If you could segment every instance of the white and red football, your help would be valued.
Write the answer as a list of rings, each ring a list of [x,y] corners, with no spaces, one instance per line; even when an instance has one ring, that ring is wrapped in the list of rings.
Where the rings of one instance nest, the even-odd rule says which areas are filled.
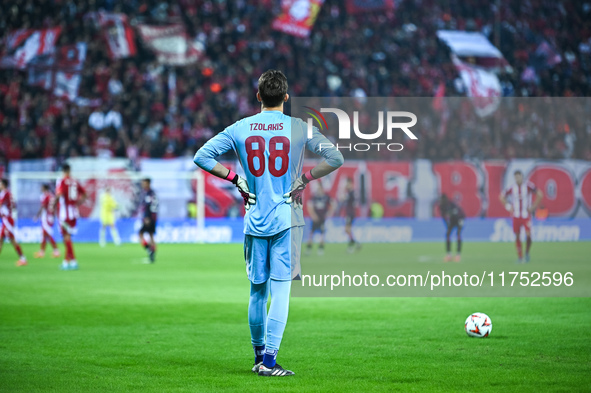
[[[468,335],[472,337],[482,338],[487,337],[490,335],[492,328],[492,322],[489,316],[483,313],[478,312],[472,314],[466,319],[465,324],[465,330]]]

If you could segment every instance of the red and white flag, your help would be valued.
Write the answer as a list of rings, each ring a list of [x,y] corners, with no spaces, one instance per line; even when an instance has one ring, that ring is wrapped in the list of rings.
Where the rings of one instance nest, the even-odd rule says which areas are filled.
[[[77,97],[81,79],[81,74],[86,56],[86,50],[87,48],[85,43],[78,43],[76,44],[61,47],[51,55],[41,56],[29,64],[29,72],[28,83],[31,85],[36,85],[52,92],[55,96],[66,98],[73,102]]]
[[[495,112],[500,104],[501,88],[497,75],[484,69],[461,62],[457,57],[452,55],[452,60],[462,79],[467,90],[467,94],[470,98],[475,110],[476,114],[481,117],[487,116]]]
[[[163,64],[181,66],[195,63],[201,56],[201,51],[190,40],[185,28],[182,24],[176,24],[165,26],[154,26],[143,24],[138,24],[138,30],[144,44],[155,53],[159,62]]]
[[[8,34],[6,38],[3,46],[5,51],[10,51],[15,49],[20,46],[23,41],[25,40],[32,34],[33,30],[29,29],[19,29]]]
[[[57,53],[56,64],[57,68],[55,73],[53,85],[53,94],[58,97],[64,97],[73,102],[77,98],[79,88],[81,81],[81,72],[83,69],[87,48],[85,43],[76,43],[78,44],[61,47]]]
[[[58,49],[56,53],[56,65],[59,70],[75,72],[79,72],[82,71],[86,57],[86,53],[87,49],[86,43],[80,42],[73,45],[62,46]]]
[[[281,14],[273,21],[272,28],[279,31],[299,37],[305,38],[309,36],[324,0],[282,0],[281,6],[282,10]]]
[[[114,60],[124,58],[131,57],[137,54],[137,50],[135,42],[135,35],[133,30],[129,23],[126,15],[118,13],[109,13],[99,12],[97,18],[99,27],[101,28],[108,50],[110,58]]]
[[[81,81],[81,77],[80,73],[73,73],[61,71],[55,72],[53,92],[54,96],[68,99],[70,101],[74,101],[78,97],[78,93]]]
[[[22,29],[8,35],[4,47],[3,55],[0,61],[0,67],[5,68],[13,68],[24,69],[35,57],[53,53],[57,41],[61,32],[61,27],[42,29],[37,30],[29,29]]]

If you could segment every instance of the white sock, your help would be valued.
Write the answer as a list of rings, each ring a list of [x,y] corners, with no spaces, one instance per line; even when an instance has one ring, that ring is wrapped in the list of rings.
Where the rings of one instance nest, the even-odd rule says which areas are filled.
[[[99,244],[102,248],[103,247],[106,245],[106,231],[104,227],[101,227],[99,231]]]
[[[120,245],[121,244],[121,240],[117,229],[115,226],[112,226],[111,229],[111,235],[116,245]]]

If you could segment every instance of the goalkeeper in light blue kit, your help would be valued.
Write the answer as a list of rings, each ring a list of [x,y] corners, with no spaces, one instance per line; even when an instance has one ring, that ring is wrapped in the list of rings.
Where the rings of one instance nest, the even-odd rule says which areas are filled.
[[[302,205],[302,195],[307,184],[334,171],[343,164],[343,155],[314,127],[312,138],[307,139],[307,123],[283,114],[283,104],[289,99],[287,79],[281,71],[268,70],[259,77],[257,98],[261,105],[261,113],[241,120],[228,127],[205,144],[195,155],[194,162],[201,168],[236,185],[244,200],[246,212],[244,220],[244,250],[247,274],[251,284],[248,317],[256,363],[252,370],[260,376],[286,376],[295,374],[281,367],[276,360],[288,316],[291,279],[299,279],[300,267],[299,262],[304,223]],[[231,150],[235,152],[245,173],[246,180],[216,161],[217,157]],[[325,158],[310,171],[301,175],[305,148]],[[267,315],[267,302],[270,292],[271,304]]]

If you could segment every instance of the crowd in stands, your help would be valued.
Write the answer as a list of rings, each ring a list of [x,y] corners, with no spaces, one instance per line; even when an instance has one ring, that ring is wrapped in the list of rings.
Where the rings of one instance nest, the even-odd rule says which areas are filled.
[[[96,104],[82,105],[53,97],[48,91],[28,85],[26,71],[0,68],[0,165],[15,159],[54,157],[60,159],[81,156],[127,157],[135,161],[143,157],[169,157],[190,156],[208,139],[240,118],[256,113],[260,107],[255,98],[257,77],[269,67],[284,70],[290,83],[289,93],[296,96],[370,96],[423,97],[428,103],[443,84],[446,96],[466,96],[448,49],[436,38],[437,29],[482,31],[501,51],[513,70],[499,75],[505,97],[588,97],[591,92],[591,4],[575,0],[538,0],[503,2],[468,0],[400,0],[392,11],[349,15],[342,0],[325,0],[311,35],[306,40],[272,30],[271,23],[280,10],[280,1],[264,0],[215,1],[211,0],[13,0],[0,2],[0,43],[15,29],[62,26],[58,46],[84,41],[88,46],[79,95]],[[502,158],[523,157],[591,159],[591,124],[583,117],[568,125],[540,115],[517,127],[499,111],[484,121],[470,111],[462,111],[461,120],[449,120],[444,133],[435,126],[422,128],[419,141],[397,155],[396,159],[430,158],[438,159]],[[197,64],[173,68],[161,65],[137,37],[138,55],[117,61],[111,60],[99,30],[83,16],[99,10],[126,13],[132,26],[139,22],[159,24],[174,20],[184,24],[192,40],[203,42],[205,51]],[[558,64],[546,65],[534,56],[541,39],[547,41],[562,57]],[[174,71],[177,87],[171,93],[169,77]],[[364,157],[347,151],[345,157]],[[525,72],[533,64],[534,74]]]

